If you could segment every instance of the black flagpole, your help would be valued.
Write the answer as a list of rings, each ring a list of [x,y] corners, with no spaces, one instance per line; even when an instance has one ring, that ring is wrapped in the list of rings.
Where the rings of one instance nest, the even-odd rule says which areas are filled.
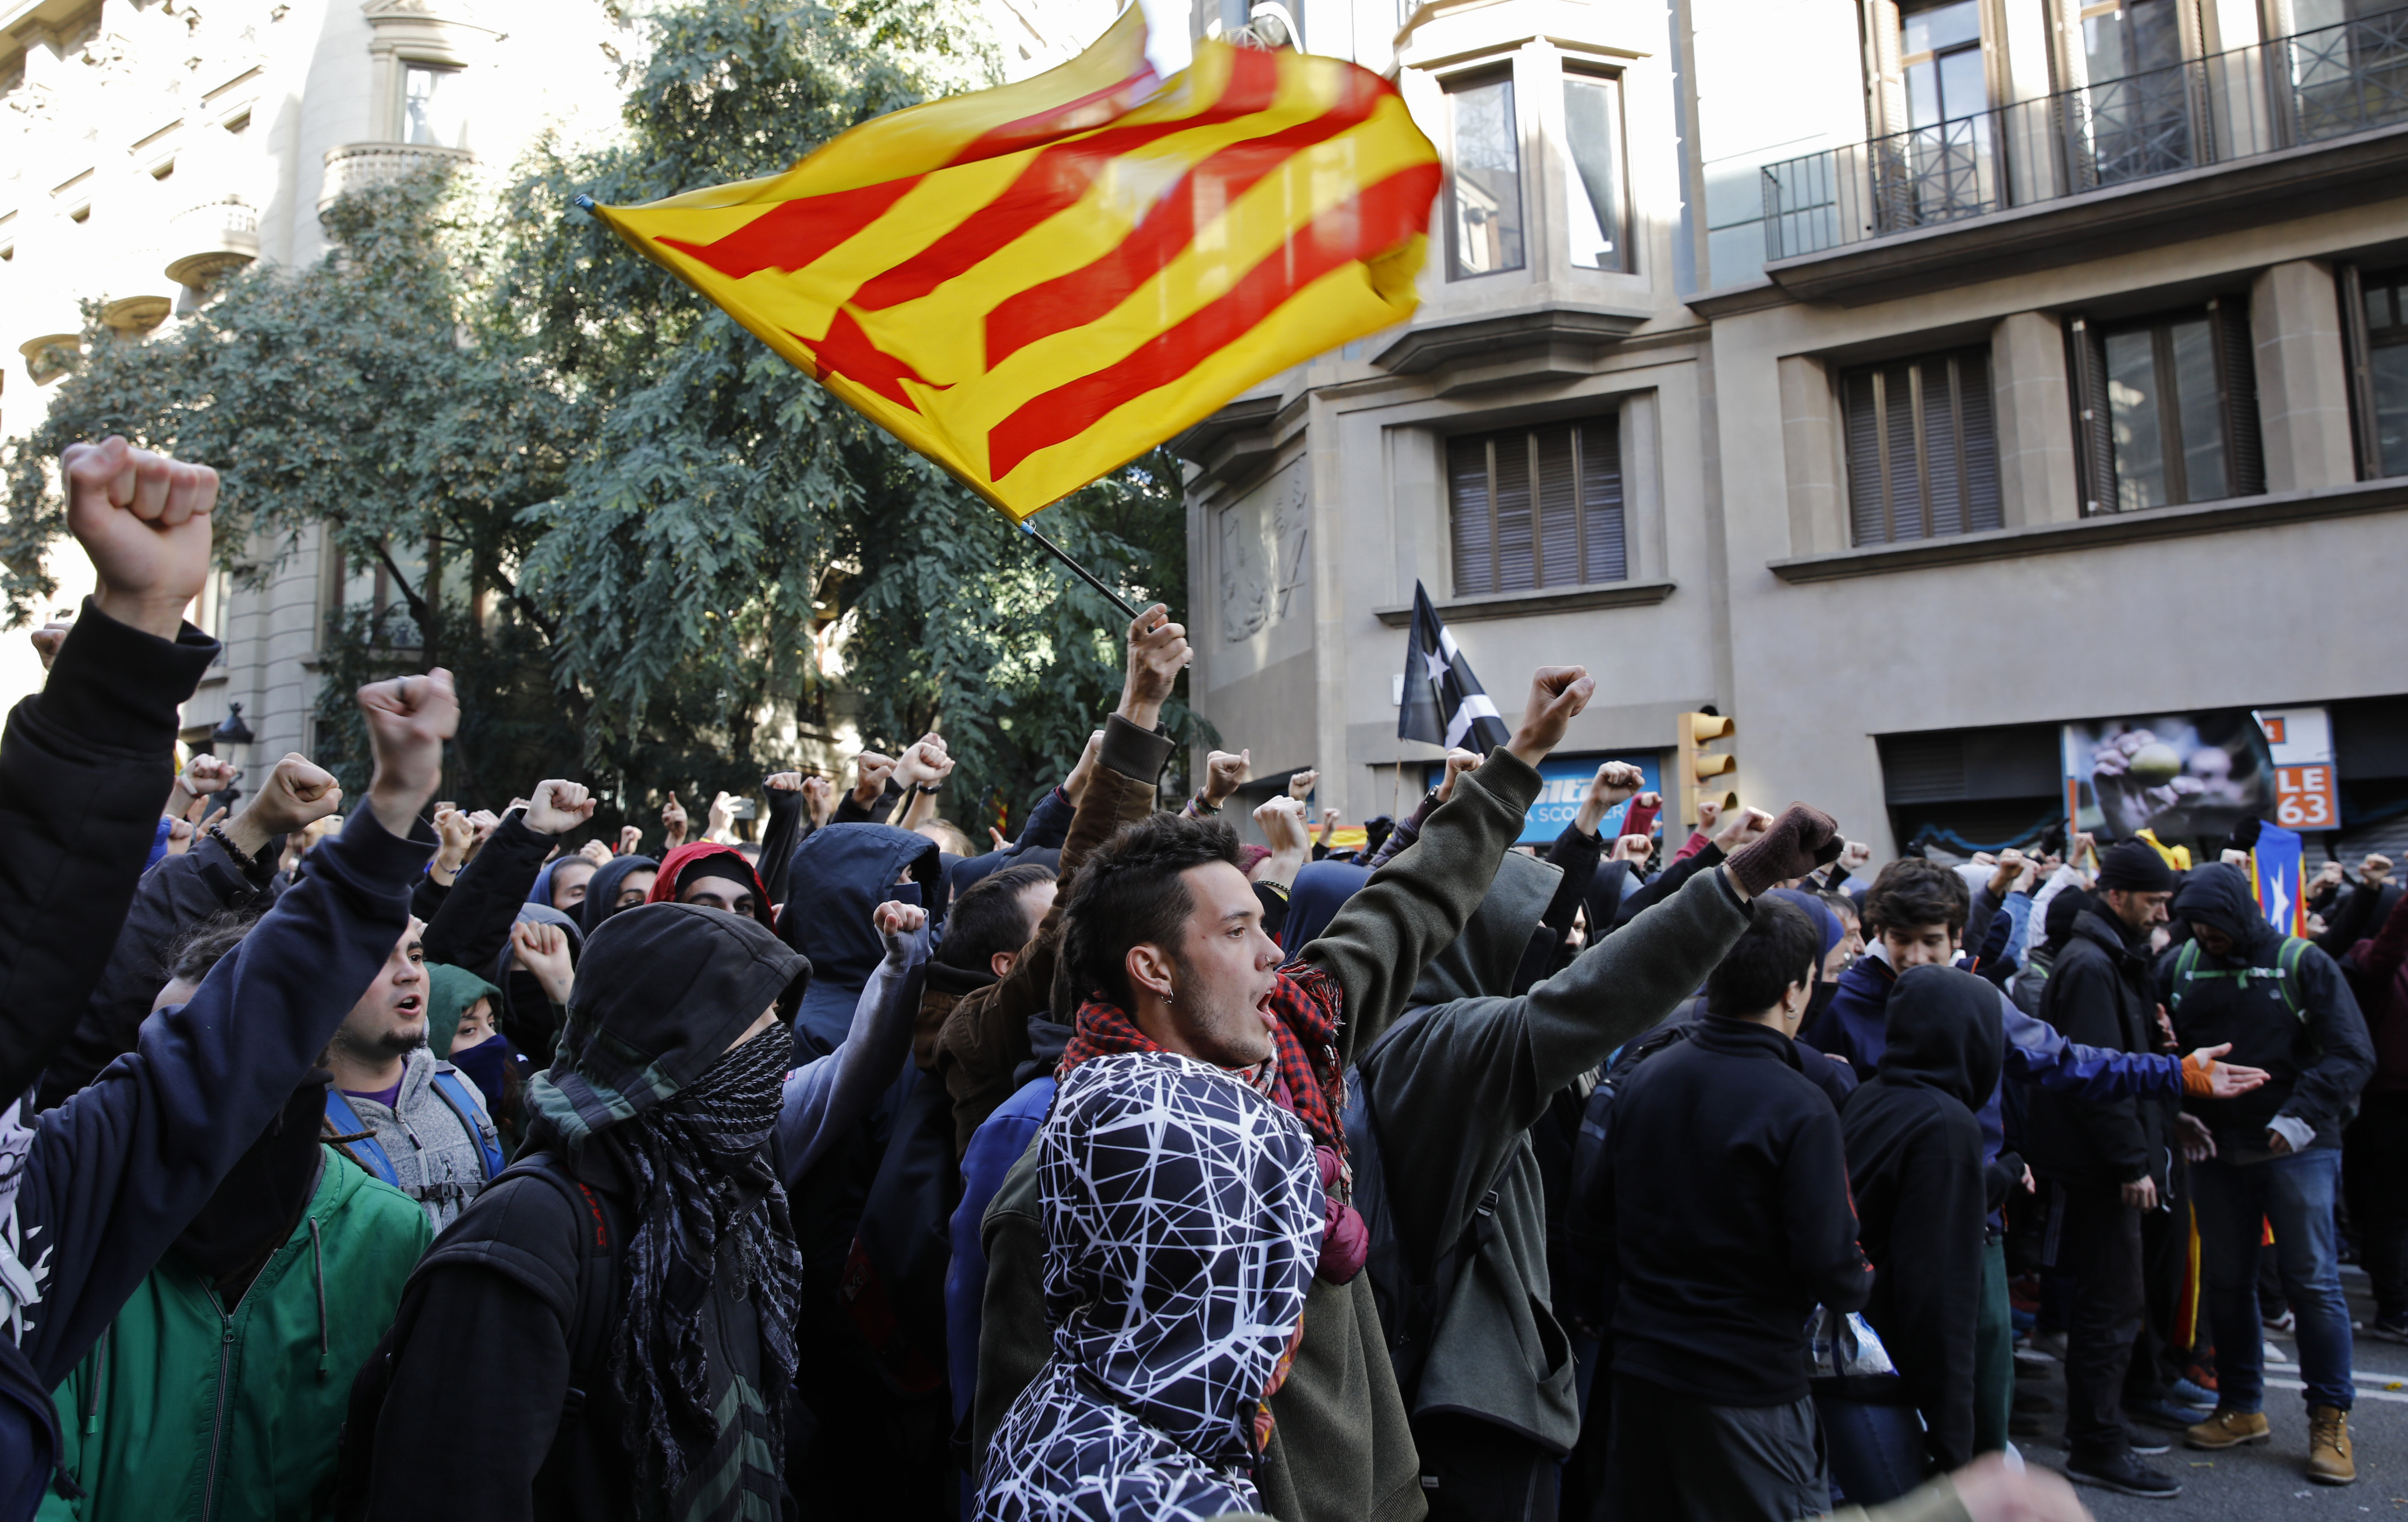
[[[1069,556],[1058,546],[1035,529],[1033,523],[1024,519],[1020,525],[1021,531],[1033,540],[1085,582],[1107,598],[1133,621],[1139,617],[1140,610],[1132,606],[1116,591]]]

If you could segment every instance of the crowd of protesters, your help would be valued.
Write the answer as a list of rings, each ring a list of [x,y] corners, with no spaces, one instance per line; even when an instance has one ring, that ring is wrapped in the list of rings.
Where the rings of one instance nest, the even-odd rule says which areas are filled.
[[[654,855],[639,827],[584,843],[597,802],[579,782],[546,778],[499,814],[437,799],[460,699],[440,669],[359,690],[374,770],[361,800],[296,753],[214,814],[233,768],[177,752],[178,711],[218,652],[181,615],[209,572],[216,475],[110,440],[66,451],[69,525],[97,572],[81,615],[35,636],[50,671],[0,744],[0,1519],[1188,1518],[1982,1522],[2084,1516],[2071,1488],[2015,1452],[2053,1414],[2017,1370],[2062,1363],[2067,1474],[2139,1497],[2180,1489],[2147,1455],[2265,1442],[2263,1327],[2297,1337],[2314,1481],[2350,1482],[2351,1345],[2337,1219],[2345,1213],[2375,1290],[2374,1335],[2408,1343],[2408,914],[2381,858],[2317,878],[2312,938],[2270,929],[2237,860],[2198,863],[2142,838],[1881,868],[1815,808],[1714,810],[1677,842],[1634,767],[1601,764],[1570,826],[1542,852],[1516,847],[1547,757],[1594,689],[1579,666],[1542,668],[1506,745],[1452,755],[1420,805],[1339,851],[1308,827],[1309,772],[1253,813],[1266,845],[1243,846],[1226,818],[1252,757],[1213,752],[1194,796],[1164,807],[1162,709],[1190,651],[1158,606],[1128,628],[1125,690],[1061,785],[989,851],[936,815],[951,760],[935,734],[838,778],[767,776],[757,844],[722,793],[698,834],[672,794]]]

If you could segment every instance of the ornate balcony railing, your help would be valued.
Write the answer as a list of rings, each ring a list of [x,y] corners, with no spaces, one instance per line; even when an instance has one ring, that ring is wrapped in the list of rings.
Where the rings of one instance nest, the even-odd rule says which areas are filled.
[[[1768,261],[1775,261],[2189,169],[2230,162],[2408,121],[2408,7],[1764,166],[1761,171]]]
[[[237,193],[216,195],[174,214],[168,220],[168,245],[171,257],[164,272],[171,281],[203,292],[220,274],[255,261],[259,252],[258,210]]]
[[[372,142],[343,145],[328,149],[324,156],[324,172],[317,208],[322,214],[341,193],[363,187],[393,183],[433,164],[466,164],[475,157],[469,150],[429,145]]]

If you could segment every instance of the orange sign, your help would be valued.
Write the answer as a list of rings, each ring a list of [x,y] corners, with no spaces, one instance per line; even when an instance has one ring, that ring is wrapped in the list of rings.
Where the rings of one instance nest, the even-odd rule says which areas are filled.
[[[2330,763],[2276,767],[2276,822],[2286,828],[2300,831],[2330,830],[2339,828],[2339,814],[2334,768]]]

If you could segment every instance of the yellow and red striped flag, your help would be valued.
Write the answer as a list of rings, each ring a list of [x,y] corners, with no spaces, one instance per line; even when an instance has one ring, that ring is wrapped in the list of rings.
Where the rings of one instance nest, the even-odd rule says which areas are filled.
[[[1011,86],[928,103],[863,123],[779,176],[704,190],[640,206],[595,208],[630,244],[681,277],[824,385],[1019,521],[1195,423],[1257,381],[1412,314],[1440,170],[1437,155],[1386,80],[1344,60],[1205,41],[1189,68],[1162,83],[1146,62],[1144,21],[1133,5],[1096,45],[1066,65]]]

